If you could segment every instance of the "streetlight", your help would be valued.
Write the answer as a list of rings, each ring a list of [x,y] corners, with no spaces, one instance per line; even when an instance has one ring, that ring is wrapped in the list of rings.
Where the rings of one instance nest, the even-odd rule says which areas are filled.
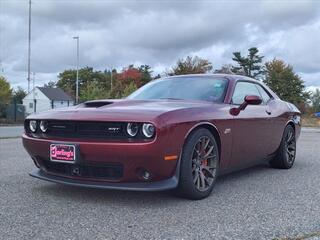
[[[78,103],[79,99],[79,36],[76,36],[72,38],[77,40],[77,59],[76,74],[76,103]]]
[[[37,102],[35,96],[35,72],[31,73],[33,74],[33,91],[32,89],[33,93],[33,103],[34,113],[36,113],[36,106]]]

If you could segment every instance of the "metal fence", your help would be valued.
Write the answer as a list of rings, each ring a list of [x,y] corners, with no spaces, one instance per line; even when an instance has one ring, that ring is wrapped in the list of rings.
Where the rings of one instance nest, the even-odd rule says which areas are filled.
[[[25,112],[25,106],[21,104],[11,103],[13,104],[9,104],[6,106],[5,117],[5,121],[9,123],[23,122],[25,118],[26,113]]]

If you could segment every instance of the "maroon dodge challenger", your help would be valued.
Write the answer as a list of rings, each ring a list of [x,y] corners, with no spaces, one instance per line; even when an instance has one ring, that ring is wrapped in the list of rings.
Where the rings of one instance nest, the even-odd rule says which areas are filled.
[[[218,175],[268,161],[271,167],[286,169],[292,168],[296,154],[296,141],[300,135],[301,125],[299,110],[292,104],[281,100],[277,95],[261,82],[247,77],[235,75],[213,74],[211,75],[189,75],[170,77],[152,81],[139,89],[125,99],[88,101],[75,107],[53,110],[30,116],[25,120],[25,132],[23,136],[23,143],[38,169],[29,174],[34,177],[57,183],[95,188],[143,191],[153,191],[175,189],[181,196],[192,199],[202,199],[210,194]]]

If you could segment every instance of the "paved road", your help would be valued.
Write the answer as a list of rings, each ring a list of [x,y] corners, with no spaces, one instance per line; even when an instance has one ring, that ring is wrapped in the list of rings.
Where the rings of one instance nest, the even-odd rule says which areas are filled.
[[[0,138],[4,138],[17,137],[22,135],[23,130],[23,126],[0,126]]]
[[[22,148],[21,139],[0,139],[0,239],[247,239],[272,239],[278,237],[306,236],[317,235],[311,239],[320,239],[320,142],[319,138],[320,133],[304,131],[299,142],[297,160],[295,166],[290,170],[277,170],[262,166],[221,177],[216,184],[213,194],[209,198],[199,201],[192,201],[176,198],[170,192],[152,193],[107,191],[64,186],[45,182],[30,177],[26,174],[34,168],[32,162]]]

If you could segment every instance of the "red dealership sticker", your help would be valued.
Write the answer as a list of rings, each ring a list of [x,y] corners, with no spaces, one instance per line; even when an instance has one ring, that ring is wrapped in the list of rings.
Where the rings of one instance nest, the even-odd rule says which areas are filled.
[[[58,144],[51,144],[50,147],[50,157],[51,161],[55,161],[70,162],[74,162],[75,160],[75,147],[74,145]]]

